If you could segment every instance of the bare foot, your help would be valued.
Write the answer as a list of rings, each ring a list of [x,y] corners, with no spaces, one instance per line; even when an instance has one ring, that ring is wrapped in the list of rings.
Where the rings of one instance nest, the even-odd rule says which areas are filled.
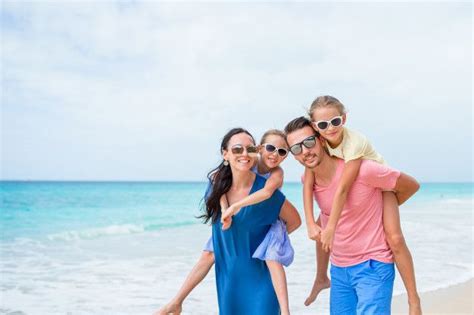
[[[330,287],[330,281],[327,277],[325,280],[320,280],[316,279],[314,283],[311,291],[309,296],[307,298],[304,303],[305,306],[308,306],[314,302],[321,291]]]
[[[157,312],[152,315],[177,315],[181,314],[182,310],[182,308],[181,304],[175,304],[169,303],[163,307]]]
[[[422,312],[420,300],[419,301],[419,298],[417,302],[409,302],[409,315],[422,315]]]

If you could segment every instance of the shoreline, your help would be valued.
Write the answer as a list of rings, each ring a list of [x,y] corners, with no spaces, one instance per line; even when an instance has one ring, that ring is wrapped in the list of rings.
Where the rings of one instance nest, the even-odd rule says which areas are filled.
[[[424,292],[420,293],[423,314],[427,315],[432,314],[451,314],[464,315],[473,314],[473,306],[474,294],[473,287],[474,279],[471,279],[465,282],[447,287],[438,289],[433,291]],[[406,294],[402,294],[393,297],[392,304],[392,314],[408,314],[408,307]]]

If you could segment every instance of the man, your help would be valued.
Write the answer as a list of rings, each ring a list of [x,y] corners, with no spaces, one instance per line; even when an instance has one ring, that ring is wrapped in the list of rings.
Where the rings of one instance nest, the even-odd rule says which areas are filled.
[[[330,257],[331,265],[330,314],[390,314],[394,277],[393,257],[384,235],[382,217],[383,205],[382,190],[394,190],[400,205],[418,190],[419,186],[415,179],[398,171],[372,161],[364,160],[361,165],[359,173],[350,190],[337,227]],[[332,206],[332,201],[342,175],[344,164],[343,160],[329,156],[318,133],[313,129],[309,120],[300,116],[286,125],[285,132],[290,150],[301,164],[313,171],[315,177],[314,196],[321,210],[320,218],[323,229],[326,226]],[[309,234],[313,239],[318,230],[312,214],[306,217]]]

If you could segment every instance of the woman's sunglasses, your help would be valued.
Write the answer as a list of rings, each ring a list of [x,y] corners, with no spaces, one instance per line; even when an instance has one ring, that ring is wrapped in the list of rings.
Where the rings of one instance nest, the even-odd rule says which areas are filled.
[[[249,156],[257,156],[259,150],[257,146],[253,145],[252,145],[245,147],[240,144],[236,144],[231,147],[231,152],[234,154],[243,154],[244,150],[246,151]]]
[[[337,116],[328,121],[320,120],[316,122],[313,122],[313,125],[317,128],[321,130],[325,130],[326,129],[331,125],[335,127],[337,127],[341,125],[343,121],[343,117],[341,116]]]
[[[288,150],[285,148],[278,148],[275,146],[271,144],[262,144],[266,151],[270,153],[275,153],[273,152],[277,151],[278,155],[282,157],[284,157],[288,154]]]
[[[307,148],[309,149],[314,147],[316,143],[316,135],[314,135],[309,137],[308,137],[301,142],[295,144],[290,147],[290,151],[293,155],[297,155],[301,154],[303,150],[302,147],[303,145]]]

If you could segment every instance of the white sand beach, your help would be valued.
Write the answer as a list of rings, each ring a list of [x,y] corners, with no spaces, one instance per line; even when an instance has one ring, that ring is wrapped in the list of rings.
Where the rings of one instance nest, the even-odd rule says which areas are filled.
[[[428,292],[422,293],[421,296],[423,312],[426,315],[433,315],[437,314],[441,315],[450,314],[462,315],[466,314],[474,314],[473,303],[474,298],[473,285],[473,280],[471,280],[460,284]],[[400,295],[393,298],[392,310],[393,314],[408,314],[408,309],[406,295]]]

